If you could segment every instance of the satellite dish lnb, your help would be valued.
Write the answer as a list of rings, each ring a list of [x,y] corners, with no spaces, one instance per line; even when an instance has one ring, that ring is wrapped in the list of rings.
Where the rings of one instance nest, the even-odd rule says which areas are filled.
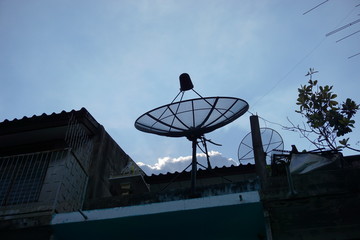
[[[179,76],[180,84],[180,89],[181,91],[185,91],[193,89],[194,86],[193,85],[190,77],[189,74],[185,73],[184,73]]]

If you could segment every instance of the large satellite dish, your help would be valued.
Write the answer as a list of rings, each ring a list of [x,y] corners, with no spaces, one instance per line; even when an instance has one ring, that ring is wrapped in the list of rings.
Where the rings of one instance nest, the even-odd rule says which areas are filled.
[[[272,153],[277,151],[281,151],[284,149],[284,145],[283,140],[280,134],[276,131],[270,128],[260,128],[260,133],[262,141],[263,149],[266,155],[266,160],[267,164],[271,164],[271,157]],[[250,131],[244,138],[243,138],[239,146],[238,151],[238,159],[240,164],[254,163],[254,154],[252,142],[252,136]]]
[[[203,97],[193,89],[193,85],[191,81],[190,76],[186,73],[182,73],[179,78],[180,82],[180,92],[171,103],[162,106],[149,111],[140,116],[135,122],[135,127],[141,131],[158,135],[172,137],[185,137],[192,142],[192,171],[191,186],[193,193],[195,190],[195,186],[197,166],[196,153],[197,141],[204,138],[204,134],[215,130],[233,121],[248,111],[249,106],[247,102],[241,99],[233,97]],[[184,93],[189,90],[193,91],[200,97],[183,101]],[[181,95],[180,101],[175,100]]]
[[[137,119],[134,126],[139,130],[150,133],[172,137],[186,137],[190,139],[197,138],[205,134],[223,126],[233,121],[242,115],[247,111],[247,103],[243,100],[237,98],[227,97],[205,97],[176,102],[171,103],[152,110],[144,114]]]

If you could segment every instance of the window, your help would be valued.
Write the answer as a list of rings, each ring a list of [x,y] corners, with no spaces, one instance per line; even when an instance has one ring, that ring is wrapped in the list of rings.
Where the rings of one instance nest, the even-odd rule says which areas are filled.
[[[0,206],[3,206],[28,203],[37,201],[39,197],[50,159],[51,159],[52,152],[41,152],[43,153],[38,153],[5,157],[0,158]]]

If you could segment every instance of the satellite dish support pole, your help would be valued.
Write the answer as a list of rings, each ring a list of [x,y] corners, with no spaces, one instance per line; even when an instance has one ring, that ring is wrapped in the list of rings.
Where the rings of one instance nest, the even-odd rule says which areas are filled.
[[[195,194],[196,186],[196,181],[197,163],[196,152],[197,144],[197,140],[198,139],[194,138],[192,140],[192,163],[191,180],[191,193],[194,194]]]

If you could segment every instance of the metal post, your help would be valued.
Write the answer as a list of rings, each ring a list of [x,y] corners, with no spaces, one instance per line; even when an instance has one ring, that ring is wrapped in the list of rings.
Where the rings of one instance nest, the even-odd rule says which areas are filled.
[[[196,184],[196,179],[197,165],[196,152],[197,144],[197,140],[195,137],[192,141],[192,164],[191,181],[191,193],[194,194],[195,194]]]
[[[206,141],[204,138],[204,145],[205,151],[207,158],[207,162],[208,166],[207,167],[208,169],[212,169],[210,161],[207,147]]]
[[[254,115],[250,117],[251,131],[252,137],[252,141],[254,154],[256,171],[258,176],[259,176],[261,181],[261,186],[266,176],[266,158],[265,153],[263,150],[262,142],[259,125],[258,116]]]
[[[291,173],[289,167],[289,163],[286,163],[285,166],[287,177],[288,185],[289,187],[289,191],[288,195],[291,197],[296,195],[297,193],[294,187],[294,185],[292,179]]]

